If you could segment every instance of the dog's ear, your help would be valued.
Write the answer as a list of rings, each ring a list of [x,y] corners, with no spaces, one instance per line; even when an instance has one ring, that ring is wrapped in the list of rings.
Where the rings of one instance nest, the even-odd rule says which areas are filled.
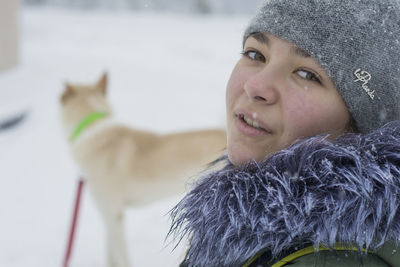
[[[65,84],[65,89],[61,97],[61,102],[64,103],[68,100],[68,98],[74,95],[74,91],[72,86],[70,84],[66,83]]]
[[[107,90],[107,83],[108,79],[106,71],[102,76],[100,80],[99,80],[97,84],[97,88],[105,95]]]
[[[72,92],[73,90],[72,84],[71,86],[69,83],[65,83],[65,91],[68,92]]]

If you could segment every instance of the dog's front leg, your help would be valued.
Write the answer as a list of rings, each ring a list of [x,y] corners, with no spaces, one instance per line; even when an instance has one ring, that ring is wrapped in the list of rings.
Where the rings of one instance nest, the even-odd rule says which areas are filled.
[[[112,186],[100,187],[96,187],[97,183],[93,183],[91,188],[104,220],[107,234],[107,245],[108,267],[130,267],[125,238],[125,234],[123,202],[116,190]]]
[[[107,239],[108,261],[108,267],[128,267],[130,266],[128,258],[125,236],[124,221],[124,213],[121,206],[120,209],[114,211],[107,215],[106,221],[107,233]]]

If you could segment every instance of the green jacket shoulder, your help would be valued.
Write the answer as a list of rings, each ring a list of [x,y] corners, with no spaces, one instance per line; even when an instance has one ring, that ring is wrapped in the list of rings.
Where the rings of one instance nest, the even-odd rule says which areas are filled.
[[[387,242],[375,252],[368,253],[360,258],[359,251],[343,250],[323,250],[316,252],[308,252],[298,253],[296,252],[271,265],[269,265],[268,261],[262,259],[262,253],[259,257],[255,257],[250,264],[246,264],[243,266],[250,267],[268,266],[275,267],[287,266],[294,267],[307,267],[311,266],[316,267],[352,267],[356,266],[369,267],[396,267],[400,266],[400,251],[398,251],[398,246],[393,242]],[[313,250],[311,246],[310,249]]]

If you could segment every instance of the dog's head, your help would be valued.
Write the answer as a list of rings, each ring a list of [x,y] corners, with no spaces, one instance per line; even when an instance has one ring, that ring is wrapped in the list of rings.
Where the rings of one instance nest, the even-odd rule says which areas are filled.
[[[102,112],[107,114],[111,114],[111,109],[106,98],[107,84],[107,74],[105,73],[95,84],[79,85],[67,83],[63,92],[60,98],[62,119],[64,127],[68,134],[70,134],[80,121],[93,112]]]

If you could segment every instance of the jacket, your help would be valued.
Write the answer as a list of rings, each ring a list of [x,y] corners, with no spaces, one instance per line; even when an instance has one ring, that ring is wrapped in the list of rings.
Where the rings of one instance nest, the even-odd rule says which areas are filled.
[[[192,190],[171,210],[172,226],[169,235],[179,239],[187,235],[190,241],[189,248],[182,266],[297,266],[400,266],[400,254],[397,250],[397,244],[400,239],[400,122],[392,122],[368,134],[346,134],[332,141],[326,136],[318,136],[297,141],[290,147],[277,153],[261,162],[251,162],[243,166],[235,167],[228,163],[225,168],[206,174],[195,182]],[[290,259],[285,263],[281,262]]]

